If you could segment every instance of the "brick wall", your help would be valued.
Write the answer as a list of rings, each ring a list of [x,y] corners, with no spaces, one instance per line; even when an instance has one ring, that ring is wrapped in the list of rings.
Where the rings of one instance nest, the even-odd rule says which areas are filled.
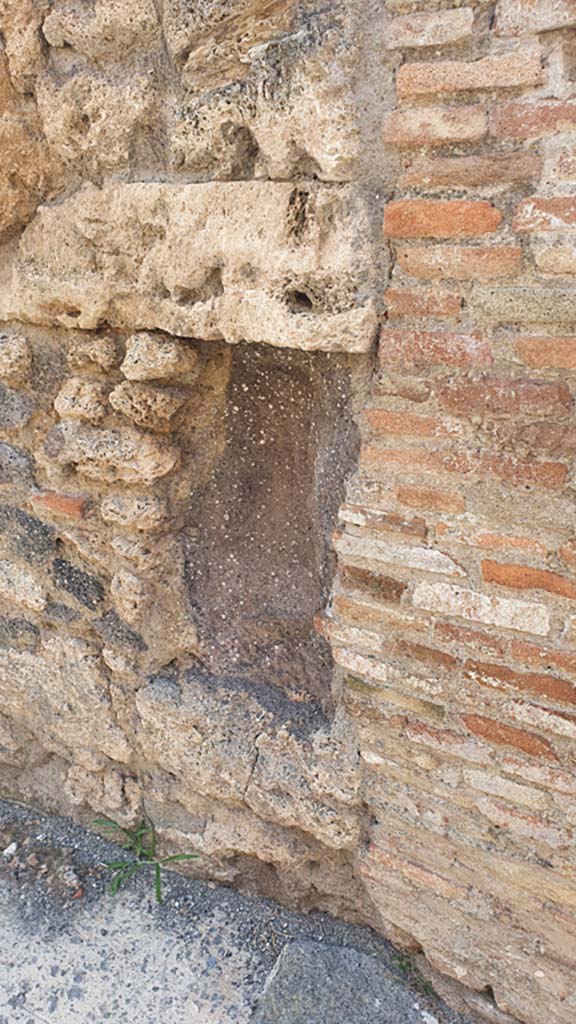
[[[576,703],[576,547],[574,520],[574,389],[576,382],[576,162],[575,7],[569,2],[502,0],[496,6],[478,5],[449,9],[389,3],[388,46],[396,71],[396,105],[384,120],[384,139],[397,155],[397,175],[384,212],[384,235],[391,262],[378,354],[379,368],[363,417],[360,467],[335,538],[340,573],[327,629],[343,674],[343,701],[358,722],[367,791],[376,822],[360,870],[383,917],[418,941],[433,964],[459,982],[492,993],[500,1009],[533,1024],[576,1019],[576,844],[574,830]]]

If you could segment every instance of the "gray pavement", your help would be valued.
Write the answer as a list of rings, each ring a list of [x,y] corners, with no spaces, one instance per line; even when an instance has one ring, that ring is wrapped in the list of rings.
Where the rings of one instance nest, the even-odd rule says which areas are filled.
[[[109,874],[101,862],[118,854],[118,849],[64,819],[50,818],[0,800],[0,1024],[228,1024],[468,1024],[464,1017],[447,1009],[420,978],[410,961],[369,929],[350,926],[320,914],[302,915],[284,910],[275,904],[171,873],[165,874],[163,906],[155,904],[150,878],[144,870],[115,897],[108,893]]]

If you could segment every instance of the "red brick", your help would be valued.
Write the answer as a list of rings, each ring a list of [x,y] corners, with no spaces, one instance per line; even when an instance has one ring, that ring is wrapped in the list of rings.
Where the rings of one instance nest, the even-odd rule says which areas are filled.
[[[568,475],[567,467],[561,463],[520,460],[506,456],[486,455],[464,450],[431,451],[421,448],[394,449],[386,447],[364,446],[361,455],[361,469],[372,475],[371,480],[388,479],[390,466],[409,471],[440,472],[479,476],[484,479],[490,476],[511,487],[531,485],[546,489],[562,487],[566,482]]]
[[[514,641],[511,646],[511,652],[514,659],[520,660],[529,665],[535,666],[547,671],[554,669],[576,676],[576,654],[548,647],[544,647],[524,641]]]
[[[434,728],[418,721],[405,720],[404,729],[408,738],[414,742],[422,744],[447,755],[457,757],[467,761],[486,763],[490,758],[480,746],[466,736],[451,730]]]
[[[421,508],[450,513],[461,513],[466,511],[466,503],[463,497],[455,492],[442,490],[431,487],[402,486],[397,488],[395,493],[398,501],[413,508]]]
[[[407,588],[407,584],[390,577],[379,574],[370,570],[348,565],[342,568],[340,575],[342,583],[346,586],[366,592],[386,601],[399,603]]]
[[[87,501],[85,497],[74,495],[63,494],[52,491],[48,491],[43,493],[35,495],[31,498],[31,502],[35,507],[57,515],[78,520],[82,518],[86,509]]]
[[[491,653],[502,656],[506,653],[507,647],[506,642],[499,638],[479,630],[455,625],[449,623],[437,622],[434,631],[435,635],[440,641],[457,643],[467,647],[481,648]]]
[[[529,336],[516,339],[515,344],[515,350],[517,354],[528,366],[536,368],[566,369],[576,369],[576,336],[570,337],[549,337]]]
[[[396,110],[387,117],[384,124],[383,137],[385,142],[397,146],[441,145],[446,143],[478,141],[486,135],[488,128],[487,118],[483,108],[479,105],[459,107],[421,107],[404,110]]]
[[[564,415],[571,410],[571,394],[565,383],[559,381],[549,382],[538,382],[526,378],[514,379],[502,379],[468,382],[455,377],[441,383],[437,389],[437,397],[442,407],[454,411],[472,414],[508,415],[514,413],[548,413]]]
[[[561,423],[548,420],[543,420],[522,425],[508,424],[498,424],[493,431],[493,439],[506,446],[516,449],[520,446],[528,447],[532,451],[537,451],[563,458],[573,458],[576,454],[576,425],[572,417],[569,422]]]
[[[487,201],[408,199],[404,200],[393,200],[386,205],[384,217],[384,231],[387,236],[400,238],[421,237],[444,238],[481,235],[495,232],[502,220],[502,214]]]
[[[429,47],[456,43],[471,36],[474,19],[474,13],[468,8],[444,11],[410,14],[394,18],[388,25],[386,35],[386,45],[388,49]]]
[[[514,231],[555,231],[576,229],[576,197],[568,197],[558,196],[553,198],[531,197],[523,200],[518,206],[513,224]]]
[[[379,353],[380,361],[383,366],[404,369],[421,367],[426,368],[432,365],[449,365],[457,367],[486,367],[492,364],[492,351],[489,343],[479,335],[390,329],[383,329],[381,333]]]
[[[536,154],[522,151],[509,154],[490,156],[433,157],[422,156],[416,159],[398,180],[399,188],[422,187],[468,187],[489,186],[534,180],[539,178],[542,170],[542,159]]]
[[[569,579],[555,572],[519,565],[507,563],[500,563],[490,560],[483,560],[482,565],[482,576],[485,582],[494,583],[508,588],[520,590],[541,590],[570,599],[576,599],[576,583]]]
[[[507,139],[536,139],[572,130],[576,127],[576,101],[549,101],[549,102],[521,103],[511,103],[493,108],[491,119],[491,132],[496,138]]]
[[[389,319],[395,319],[403,317],[414,317],[459,318],[462,304],[462,298],[459,290],[447,288],[434,289],[430,288],[419,288],[413,289],[393,287],[389,287],[385,292],[386,312]]]
[[[412,63],[402,65],[397,74],[397,85],[398,95],[402,97],[441,92],[454,92],[536,85],[541,83],[543,79],[540,57],[536,54],[521,52],[486,58],[471,62],[456,61]]]
[[[518,246],[480,246],[439,245],[424,247],[415,247],[399,246],[396,255],[398,263],[406,273],[418,278],[429,279],[438,279],[453,278],[463,280],[488,280],[515,275],[520,271],[522,264],[522,249]]]
[[[402,640],[395,643],[395,649],[399,655],[410,658],[434,668],[439,668],[453,671],[459,668],[460,664],[460,660],[448,653],[424,645]]]
[[[567,680],[541,673],[520,673],[505,666],[469,661],[464,665],[464,673],[466,677],[482,685],[499,689],[510,687],[517,690],[530,693],[563,703],[576,704],[576,690],[572,683]]]
[[[532,733],[505,724],[483,716],[469,714],[463,716],[463,722],[472,733],[493,744],[514,747],[531,756],[557,760],[557,756],[548,741]]]
[[[384,435],[397,435],[423,437],[431,437],[445,434],[446,432],[441,419],[430,416],[423,416],[411,413],[390,411],[379,409],[370,409],[365,411],[365,419],[373,430]]]

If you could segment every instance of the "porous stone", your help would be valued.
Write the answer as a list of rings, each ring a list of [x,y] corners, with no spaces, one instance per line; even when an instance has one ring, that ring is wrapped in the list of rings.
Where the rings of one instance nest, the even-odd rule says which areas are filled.
[[[108,372],[118,366],[121,361],[119,349],[114,339],[108,336],[95,335],[91,334],[86,337],[74,337],[70,344],[67,358],[70,369],[74,371],[99,370]]]
[[[93,330],[104,320],[113,326],[131,329],[161,329],[172,334],[210,340],[267,342],[275,346],[309,349],[368,351],[375,337],[376,319],[371,286],[373,267],[368,240],[367,210],[349,188],[290,184],[283,182],[247,182],[176,185],[150,183],[87,185],[55,208],[44,206],[21,238],[12,269],[12,282],[0,301],[0,317]],[[104,261],[94,260],[100,249],[108,253]]]
[[[114,612],[112,611],[106,613],[103,617],[93,622],[93,627],[106,643],[112,647],[125,647],[132,648],[138,651],[146,651],[146,645],[142,638],[134,631]]]
[[[35,651],[37,647],[40,637],[40,631],[35,625],[26,619],[22,618],[13,618],[2,615],[0,617],[0,647],[7,648],[12,648],[18,650]]]
[[[75,377],[67,380],[60,390],[54,402],[54,408],[61,417],[88,421],[94,423],[100,423],[106,414],[107,406],[106,398],[108,389],[105,385]]]
[[[172,419],[187,400],[188,394],[172,390],[156,388],[152,385],[129,381],[125,381],[111,392],[109,400],[112,407],[138,426],[150,430],[164,433],[170,431]]]
[[[18,391],[0,385],[0,429],[11,430],[24,426],[28,423],[35,409],[36,405],[34,399]]]
[[[169,512],[166,502],[154,495],[117,494],[108,497],[103,500],[100,511],[105,522],[110,523],[127,530],[144,531],[154,530],[166,523],[169,516]]]
[[[179,462],[179,450],[167,442],[127,427],[123,428],[100,429],[65,419],[48,437],[46,446],[47,454],[62,466],[75,471],[90,479],[114,483],[119,479],[129,483],[149,484],[171,472]]]
[[[29,378],[32,366],[32,355],[29,343],[24,336],[16,334],[0,334],[0,378],[10,384],[19,384],[26,383]]]
[[[198,373],[198,357],[196,351],[180,341],[168,337],[147,332],[141,332],[130,337],[126,343],[126,355],[121,367],[121,373],[132,382],[156,380],[191,380]],[[121,401],[123,396],[126,405],[128,395],[140,393],[129,390],[120,390],[116,400]],[[144,388],[140,394],[146,393]]]

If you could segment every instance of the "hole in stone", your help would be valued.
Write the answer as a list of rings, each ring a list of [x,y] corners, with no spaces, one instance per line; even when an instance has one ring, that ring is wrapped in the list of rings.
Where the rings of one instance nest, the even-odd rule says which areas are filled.
[[[304,291],[295,289],[287,292],[285,295],[285,300],[290,311],[296,314],[309,313],[314,310],[314,303],[310,296]]]

